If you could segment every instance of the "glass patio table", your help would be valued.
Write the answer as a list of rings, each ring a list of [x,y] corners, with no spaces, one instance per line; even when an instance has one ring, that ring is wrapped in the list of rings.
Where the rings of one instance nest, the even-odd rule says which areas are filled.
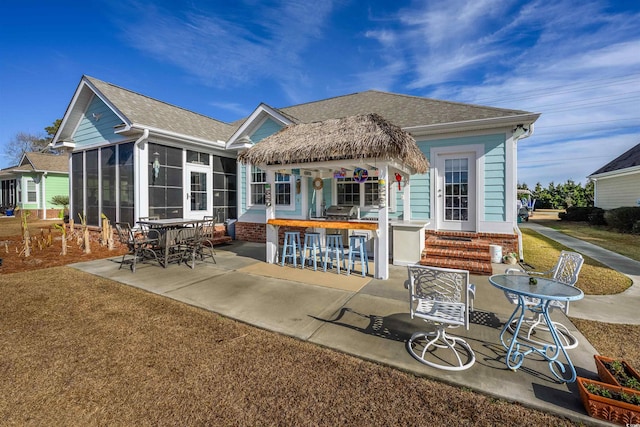
[[[515,371],[522,365],[526,356],[532,353],[540,355],[547,360],[552,374],[562,382],[574,382],[576,378],[575,368],[549,316],[548,309],[551,301],[575,301],[583,298],[584,294],[580,289],[553,280],[535,277],[537,284],[530,283],[530,275],[499,274],[489,277],[490,283],[497,288],[517,295],[518,301],[516,308],[502,329],[500,336],[501,343],[507,351],[506,358],[506,366]],[[549,328],[550,334],[553,340],[553,344],[544,344],[540,345],[519,337],[519,332],[527,310],[542,314]],[[516,325],[513,331],[513,336],[505,341],[505,336],[510,324],[518,316]],[[565,366],[558,359],[562,354],[565,359],[570,372],[568,378],[562,375],[566,372]],[[539,303],[533,306],[525,304],[525,297],[537,299]]]
[[[182,259],[182,253],[175,250],[182,242],[179,240],[190,233],[184,233],[184,229],[191,228],[195,230],[194,226],[203,220],[183,218],[169,218],[165,219],[143,220],[136,222],[140,225],[145,226],[158,231],[161,237],[160,244],[162,251],[162,256],[160,260],[161,265],[166,268],[169,262],[176,261]]]

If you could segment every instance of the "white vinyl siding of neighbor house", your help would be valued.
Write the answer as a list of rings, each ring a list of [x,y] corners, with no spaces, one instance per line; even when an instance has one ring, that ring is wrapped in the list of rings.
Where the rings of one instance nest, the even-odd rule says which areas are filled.
[[[629,174],[602,178],[598,178],[595,184],[595,206],[606,210],[626,206],[639,206],[640,194],[640,172]]]
[[[121,136],[114,133],[114,126],[121,124],[122,120],[98,97],[94,96],[73,135],[73,139],[76,144],[76,148],[80,148],[84,146],[93,146],[106,142],[119,142],[125,139]]]

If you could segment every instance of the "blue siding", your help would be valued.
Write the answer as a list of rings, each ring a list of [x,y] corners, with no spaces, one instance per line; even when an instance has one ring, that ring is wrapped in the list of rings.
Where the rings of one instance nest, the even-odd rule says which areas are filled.
[[[506,221],[506,203],[505,199],[506,173],[506,143],[504,134],[485,136],[485,153],[484,157],[485,177],[484,183],[485,199],[485,221]]]
[[[125,138],[114,133],[114,126],[121,124],[122,120],[98,97],[94,96],[81,120],[77,129],[73,137],[77,147],[88,145],[92,145],[106,142],[111,143],[123,141]],[[94,118],[94,113],[99,119]]]
[[[484,207],[485,215],[483,221],[504,221],[506,217],[505,185],[506,179],[506,171],[505,134],[493,134],[476,136],[425,141],[417,141],[419,147],[431,163],[430,152],[431,148],[446,147],[453,147],[463,145],[484,145],[483,158],[479,160],[484,163]],[[411,206],[412,218],[419,219],[431,219],[430,204],[431,199],[430,190],[430,174],[421,175],[415,175],[411,177]]]
[[[283,126],[269,118],[251,135],[251,140],[256,143],[265,138],[275,133],[284,127]]]
[[[280,130],[283,126],[268,117],[265,122],[250,136],[254,144],[271,135]],[[249,166],[241,166],[240,181],[240,192],[239,196],[241,201],[240,209],[242,214],[246,213],[248,209],[247,197],[248,171]],[[276,215],[279,217],[286,217],[297,213],[299,216],[301,209],[301,195],[295,194],[296,211],[279,212],[276,208]],[[251,211],[260,212],[264,212],[265,208],[262,206],[251,207]]]

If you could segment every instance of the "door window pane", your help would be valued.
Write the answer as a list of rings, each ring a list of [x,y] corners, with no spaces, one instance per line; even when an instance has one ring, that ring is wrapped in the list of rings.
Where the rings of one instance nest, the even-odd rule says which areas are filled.
[[[469,189],[468,184],[468,159],[445,159],[445,172],[444,176],[445,180],[444,186],[445,190],[444,208],[446,220],[459,221],[468,221],[469,217],[468,206]]]

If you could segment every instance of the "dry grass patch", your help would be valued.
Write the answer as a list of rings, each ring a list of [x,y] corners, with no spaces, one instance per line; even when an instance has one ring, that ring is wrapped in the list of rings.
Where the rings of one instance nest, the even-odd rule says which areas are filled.
[[[581,319],[571,318],[572,322],[595,348],[600,353],[609,357],[620,358],[627,360],[633,366],[637,368],[640,367],[640,339],[640,326],[636,325],[614,324],[604,323]]]
[[[0,420],[7,425],[360,425],[531,425],[573,425],[569,421],[462,389],[435,382],[223,318],[213,313],[65,267],[0,276],[0,314]]]
[[[582,290],[586,295],[601,295],[616,294],[622,292],[628,288],[632,283],[630,279],[622,274],[590,258],[583,255],[585,260],[579,276],[579,280],[576,286]],[[573,250],[530,229],[522,228],[523,239],[524,261],[532,265],[536,271],[548,271],[554,266],[562,250]]]

